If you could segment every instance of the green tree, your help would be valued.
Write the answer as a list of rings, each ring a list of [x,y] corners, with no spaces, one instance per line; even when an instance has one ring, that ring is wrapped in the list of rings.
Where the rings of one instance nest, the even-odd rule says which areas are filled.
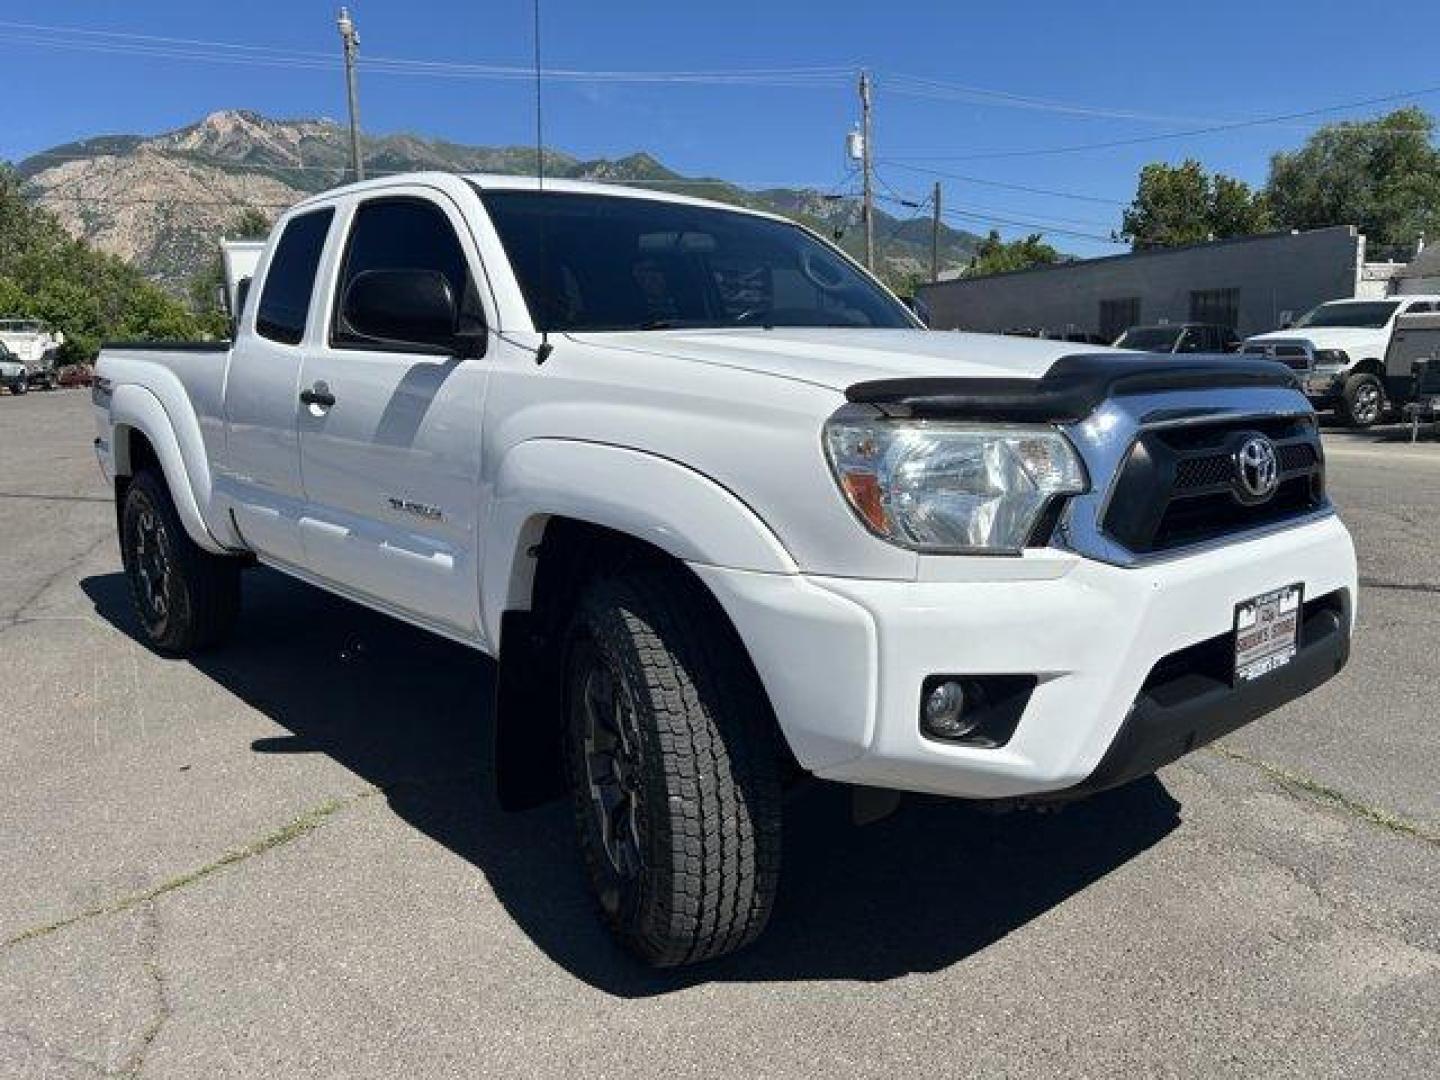
[[[1124,212],[1120,234],[1136,250],[1172,247],[1261,232],[1273,227],[1266,199],[1253,193],[1243,181],[1218,173],[1208,174],[1199,162],[1189,158],[1177,166],[1156,162],[1142,168],[1134,200]]]
[[[68,235],[55,217],[26,199],[14,171],[0,165],[0,315],[40,318],[66,335],[61,362],[92,360],[102,340],[109,338],[182,339],[200,337],[201,326],[191,312],[120,259],[98,251]]]
[[[1440,152],[1431,144],[1436,122],[1428,113],[1414,106],[1368,121],[1335,123],[1316,130],[1299,150],[1274,154],[1265,193],[1281,226],[1302,229],[1344,224],[1357,226],[1371,241],[1389,245],[1410,245],[1421,234],[1440,235]]]
[[[981,276],[1058,263],[1061,257],[1056,249],[1042,240],[1041,234],[1032,234],[1021,239],[1009,242],[1004,241],[997,230],[992,229],[977,247],[967,272],[967,276]]]

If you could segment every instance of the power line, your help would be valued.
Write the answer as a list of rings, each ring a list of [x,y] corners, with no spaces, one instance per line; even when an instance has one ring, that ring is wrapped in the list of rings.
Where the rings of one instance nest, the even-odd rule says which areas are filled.
[[[1440,85],[1377,96],[1346,103],[1242,120],[1219,123],[1177,131],[1096,142],[1052,147],[1007,150],[953,155],[908,155],[922,160],[949,161],[991,160],[1043,156],[1119,148],[1183,138],[1189,138],[1323,116],[1376,105],[1392,103],[1440,93]],[[1410,134],[1424,129],[1416,128],[1401,133]]]
[[[999,214],[955,209],[947,209],[942,212],[942,218],[948,222],[952,219],[961,219],[986,225],[1031,229],[1044,233],[1096,241],[1119,246],[1123,243],[1110,236],[1074,229],[1050,225],[1041,221],[1011,217]],[[883,201],[911,206],[913,201],[896,199],[890,196],[880,196]]]
[[[1157,114],[1127,109],[1118,109],[1030,96],[1011,92],[954,83],[927,77],[890,72],[886,74],[886,93],[906,96],[1049,112],[1088,118],[1164,123],[1214,124],[1227,122],[1219,119]]]
[[[1102,229],[1109,228],[1110,223],[1091,219],[1068,218],[1055,215],[1027,215],[1036,219],[1031,224],[1038,226],[1042,223],[1051,223],[1063,226],[1070,225],[1089,226]],[[907,197],[888,182],[883,175],[877,172],[876,178],[890,195],[889,201],[907,207],[924,207],[934,198],[933,194],[925,200],[917,200]],[[978,206],[967,203],[978,214],[991,213],[1007,215],[1015,211]],[[1045,228],[1050,228],[1052,224],[1046,224]]]
[[[914,165],[892,158],[881,158],[878,163],[907,171],[977,185],[1032,194],[1048,196],[1104,205],[1125,206],[1128,202],[1098,196],[999,181]]]
[[[130,33],[79,27],[65,27],[0,20],[0,40],[42,47],[202,61],[288,67],[311,70],[332,70],[340,64],[329,54],[262,45]],[[682,70],[594,70],[561,68],[544,70],[546,79],[597,82],[637,82],[803,86],[838,86],[848,79],[853,67],[847,64],[746,69]],[[363,67],[377,73],[510,80],[532,79],[534,69],[521,65],[481,64],[411,58],[375,56],[364,58]]]

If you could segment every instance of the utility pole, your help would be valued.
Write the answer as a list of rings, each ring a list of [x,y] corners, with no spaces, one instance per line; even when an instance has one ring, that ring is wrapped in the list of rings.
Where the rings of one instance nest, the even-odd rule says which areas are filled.
[[[345,66],[348,98],[351,163],[354,180],[359,181],[365,179],[361,158],[359,135],[359,118],[355,63],[359,45],[359,36],[347,8],[342,7],[339,12],[337,23],[342,42]]]
[[[872,151],[872,86],[868,71],[862,70],[860,74],[859,88],[862,110],[862,147],[864,246],[866,268],[873,272],[875,263],[874,234],[873,156]]]
[[[932,221],[931,252],[931,282],[938,282],[940,269],[939,254],[939,246],[942,205],[941,184],[937,180],[933,186],[932,205],[933,214]]]

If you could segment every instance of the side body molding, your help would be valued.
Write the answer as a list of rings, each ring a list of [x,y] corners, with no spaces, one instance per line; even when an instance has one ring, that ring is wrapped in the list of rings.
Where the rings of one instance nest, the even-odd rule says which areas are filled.
[[[211,505],[211,474],[200,429],[182,386],[176,381],[176,408],[168,408],[152,390],[135,383],[122,383],[115,388],[110,405],[110,418],[115,437],[115,467],[118,474],[129,475],[133,472],[129,439],[120,437],[121,430],[129,428],[142,433],[154,449],[181,521],[191,539],[204,550],[221,555],[244,546],[224,528],[218,538],[206,521],[201,507]]]
[[[492,505],[485,533],[481,588],[485,637],[498,652],[501,614],[508,609],[528,609],[535,562],[533,552],[550,517],[566,517],[610,528],[648,542],[685,562],[765,573],[794,574],[798,570],[788,551],[750,507],[714,480],[688,467],[656,455],[607,444],[558,439],[534,439],[518,444],[504,456],[494,481]]]

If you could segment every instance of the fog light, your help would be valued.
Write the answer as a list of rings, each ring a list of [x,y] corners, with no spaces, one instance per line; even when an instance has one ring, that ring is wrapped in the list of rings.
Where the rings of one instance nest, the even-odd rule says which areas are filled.
[[[976,722],[964,716],[966,697],[961,683],[952,679],[936,684],[928,693],[923,704],[922,726],[927,734],[940,739],[956,739],[964,736],[975,730]]]

